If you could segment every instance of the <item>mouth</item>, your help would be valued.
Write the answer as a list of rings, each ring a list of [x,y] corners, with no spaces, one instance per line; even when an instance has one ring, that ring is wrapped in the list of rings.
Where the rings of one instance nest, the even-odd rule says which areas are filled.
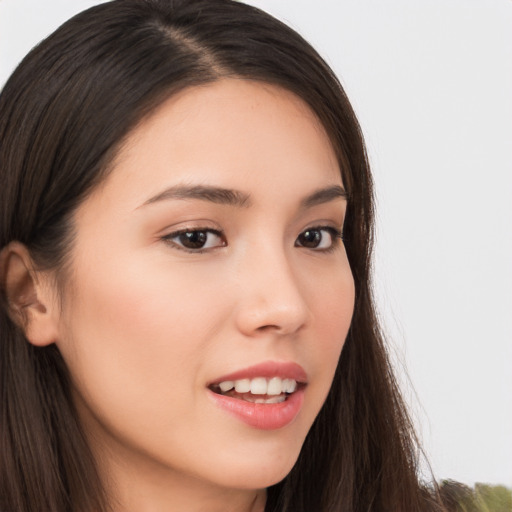
[[[300,365],[290,362],[266,362],[221,377],[210,383],[207,387],[215,404],[230,415],[256,429],[271,430],[280,429],[292,423],[301,410],[304,399],[304,391],[307,385],[307,376],[305,371]]]
[[[260,376],[251,379],[247,378],[232,380],[224,380],[216,384],[209,385],[210,390],[217,394],[249,402],[260,404],[272,404],[281,403],[287,400],[289,396],[298,390],[304,388],[306,384],[303,382],[298,382],[294,379],[290,378],[283,378],[275,376],[269,378]]]

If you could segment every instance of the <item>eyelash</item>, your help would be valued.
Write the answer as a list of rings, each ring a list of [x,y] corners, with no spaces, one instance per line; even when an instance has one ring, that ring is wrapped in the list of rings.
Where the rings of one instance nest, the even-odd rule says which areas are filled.
[[[300,236],[309,231],[327,231],[331,238],[331,244],[329,247],[321,249],[311,248],[312,251],[328,254],[336,250],[343,241],[343,233],[338,229],[331,226],[313,226],[306,229],[299,234],[295,243],[295,247],[303,247],[307,249],[305,246],[297,244],[297,241]]]
[[[186,252],[196,254],[200,254],[212,249],[223,247],[227,245],[227,242],[222,232],[212,228],[201,227],[193,228],[186,228],[175,231],[166,235],[162,237],[162,241],[163,240],[171,245],[175,248]],[[189,234],[196,234],[199,233],[204,233],[213,234],[218,237],[223,241],[221,245],[215,247],[209,248],[200,248],[194,249],[188,248],[175,242],[173,239],[177,238],[182,235]]]
[[[227,246],[227,241],[222,231],[210,228],[203,227],[185,228],[172,232],[160,238],[177,249],[189,253],[196,254],[200,254],[205,252],[211,250]],[[212,247],[188,248],[174,241],[174,239],[186,234],[198,234],[203,233],[212,234],[218,237],[222,240],[222,244]],[[336,250],[343,241],[343,235],[341,231],[331,226],[311,226],[300,233],[295,242],[295,247],[301,247],[309,249],[305,246],[297,243],[300,236],[308,232],[327,231],[331,238],[331,244],[329,247],[320,249],[314,248],[309,248],[311,251],[327,254]]]

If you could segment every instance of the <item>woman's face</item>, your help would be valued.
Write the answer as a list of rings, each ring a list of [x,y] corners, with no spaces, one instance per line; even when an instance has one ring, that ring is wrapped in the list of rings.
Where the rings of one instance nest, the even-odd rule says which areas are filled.
[[[189,88],[171,98],[134,130],[119,153],[109,177],[82,203],[75,215],[76,235],[71,257],[72,273],[65,294],[57,344],[70,370],[77,407],[96,454],[114,475],[145,470],[233,489],[262,489],[282,479],[294,465],[304,440],[327,395],[352,316],[355,287],[340,233],[347,208],[338,163],[325,131],[310,109],[294,95],[276,87],[244,80],[226,79],[207,86]]]

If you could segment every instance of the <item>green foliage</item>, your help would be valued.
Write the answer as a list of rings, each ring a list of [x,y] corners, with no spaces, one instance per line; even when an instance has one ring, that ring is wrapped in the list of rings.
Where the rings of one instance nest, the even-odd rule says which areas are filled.
[[[501,485],[492,486],[485,484],[477,483],[475,486],[475,492],[479,501],[482,502],[483,510],[491,512],[512,512],[512,491],[506,487]]]
[[[452,480],[443,480],[440,486],[440,493],[446,508],[447,512],[512,512],[512,490],[502,485],[492,485],[477,483],[473,488]]]

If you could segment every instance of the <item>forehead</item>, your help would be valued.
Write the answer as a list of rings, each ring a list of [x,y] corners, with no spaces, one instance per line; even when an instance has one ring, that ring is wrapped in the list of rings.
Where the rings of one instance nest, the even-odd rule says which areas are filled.
[[[245,191],[250,194],[270,194],[276,191],[301,194],[316,188],[332,184],[342,184],[339,166],[328,136],[317,117],[305,102],[292,93],[276,86],[244,79],[224,79],[207,85],[191,87],[176,94],[159,106],[155,112],[139,124],[127,138],[113,163],[113,168],[102,190],[117,189],[118,197],[126,196],[126,200],[143,202],[145,198],[158,193],[160,188],[178,182],[208,184]]]

